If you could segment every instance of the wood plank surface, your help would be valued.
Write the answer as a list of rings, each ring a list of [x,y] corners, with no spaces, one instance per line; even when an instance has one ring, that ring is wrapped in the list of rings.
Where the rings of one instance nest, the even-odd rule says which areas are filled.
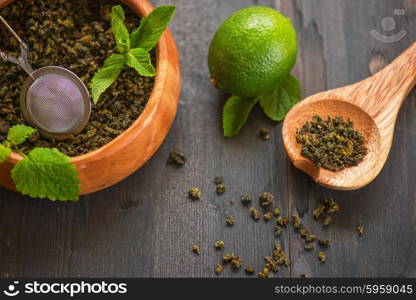
[[[416,91],[412,92],[399,114],[391,155],[380,176],[370,185],[359,191],[345,192],[332,191],[319,186],[290,164],[283,149],[280,125],[267,120],[259,108],[255,108],[246,125],[235,139],[223,139],[221,128],[221,112],[226,96],[210,86],[206,60],[209,43],[219,24],[232,12],[249,5],[263,5],[276,7],[291,18],[297,30],[300,51],[294,73],[302,83],[304,96],[327,89],[349,84],[369,76],[373,68],[396,57],[416,39],[416,2],[408,0],[279,0],[152,0],[155,5],[170,3],[177,5],[178,11],[171,28],[181,53],[183,80],[183,89],[177,118],[167,139],[155,156],[140,170],[123,182],[107,190],[84,197],[77,203],[54,203],[44,200],[34,200],[0,189],[0,277],[215,277],[214,269],[222,253],[213,248],[215,240],[224,240],[226,252],[233,252],[241,256],[245,265],[250,264],[258,271],[264,264],[263,257],[272,253],[274,241],[272,220],[268,225],[262,219],[255,224],[239,201],[240,194],[251,194],[254,204],[258,205],[257,195],[265,190],[275,195],[275,206],[281,208],[285,217],[296,211],[304,217],[304,223],[315,233],[332,241],[323,265],[316,258],[317,251],[305,254],[301,240],[292,229],[286,230],[279,240],[291,259],[293,265],[278,272],[277,277],[296,277],[303,272],[313,277],[416,277],[416,122]],[[335,197],[342,208],[327,230],[310,217],[313,206],[323,197]],[[165,165],[168,154],[173,150],[185,152],[189,162],[181,169]],[[405,37],[394,43],[381,42],[369,35],[372,29],[390,35],[403,29],[407,32]],[[193,202],[187,198],[186,191],[193,186],[201,187],[203,194],[202,200]],[[215,194],[214,176],[223,176],[227,191],[222,197]],[[396,29],[389,32],[382,28],[382,20],[392,16],[396,22]],[[246,277],[242,270],[234,272],[227,265],[221,277]],[[265,142],[257,136],[262,126],[271,129],[271,139]],[[236,219],[235,227],[226,227],[225,218],[230,215]],[[201,256],[194,255],[190,249],[193,244],[201,246]],[[360,238],[354,229],[359,225],[364,225],[364,233]],[[405,15],[394,15],[394,9],[405,9]]]

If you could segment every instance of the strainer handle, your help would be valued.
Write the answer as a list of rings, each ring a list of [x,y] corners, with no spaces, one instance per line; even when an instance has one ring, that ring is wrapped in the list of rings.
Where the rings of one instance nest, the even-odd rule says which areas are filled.
[[[3,24],[12,34],[18,41],[20,45],[21,51],[21,55],[17,58],[10,56],[0,49],[0,56],[4,61],[8,61],[20,66],[31,76],[33,72],[33,70],[28,61],[28,47],[27,45],[17,34],[10,26],[2,16],[0,14],[0,20]]]

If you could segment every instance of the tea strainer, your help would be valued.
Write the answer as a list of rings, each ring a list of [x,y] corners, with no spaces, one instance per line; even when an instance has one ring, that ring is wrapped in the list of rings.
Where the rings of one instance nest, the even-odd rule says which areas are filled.
[[[20,45],[21,53],[18,58],[12,57],[8,55],[0,49],[0,57],[5,61],[11,62],[22,67],[29,76],[22,87],[20,101],[21,108],[24,118],[33,126],[37,128],[42,135],[48,138],[60,140],[65,139],[74,134],[80,133],[85,127],[89,120],[91,112],[91,104],[89,92],[85,85],[77,75],[70,71],[64,68],[56,66],[47,66],[33,71],[28,61],[28,48],[26,44],[0,15],[0,20],[18,41]]]

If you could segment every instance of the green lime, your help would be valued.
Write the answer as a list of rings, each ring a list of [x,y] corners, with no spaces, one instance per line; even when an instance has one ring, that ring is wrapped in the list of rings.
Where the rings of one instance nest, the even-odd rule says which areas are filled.
[[[288,76],[296,61],[297,51],[296,33],[290,20],[272,8],[257,6],[253,6],[238,11],[231,15],[220,27],[213,38],[209,51],[208,63],[211,76],[211,82],[219,89],[230,94],[243,97],[250,97],[259,95],[272,90],[283,80]]]

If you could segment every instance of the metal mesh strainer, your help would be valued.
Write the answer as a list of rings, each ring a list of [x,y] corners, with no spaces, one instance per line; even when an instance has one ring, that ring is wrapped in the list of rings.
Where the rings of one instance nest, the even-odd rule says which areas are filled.
[[[83,130],[87,124],[91,113],[91,105],[90,96],[87,88],[77,75],[70,71],[64,68],[55,66],[48,66],[33,71],[28,62],[27,55],[27,46],[7,23],[0,14],[0,20],[15,37],[20,42],[21,53],[20,57],[16,58],[9,56],[0,50],[0,56],[3,60],[12,62],[22,67],[29,75],[22,88],[20,102],[22,111],[25,118],[30,124],[38,129],[43,136],[54,139],[64,139]]]

